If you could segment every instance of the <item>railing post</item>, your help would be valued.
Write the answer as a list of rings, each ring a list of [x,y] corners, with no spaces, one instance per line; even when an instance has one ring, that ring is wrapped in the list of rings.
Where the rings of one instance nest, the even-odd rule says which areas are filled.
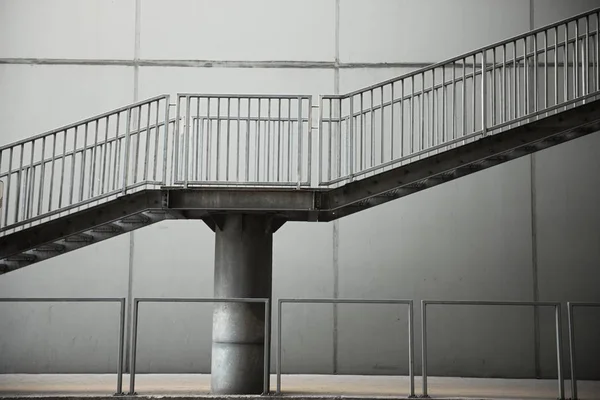
[[[176,112],[175,127],[173,141],[173,146],[172,153],[173,151],[172,160],[173,164],[172,168],[173,182],[174,183],[179,181],[178,169],[179,153],[179,145],[180,123],[180,112],[181,96],[177,95]]]
[[[298,97],[298,149],[297,172],[297,187],[300,188],[302,180],[302,159],[303,143],[302,139],[303,131],[302,106],[302,97]]]
[[[125,322],[126,306],[126,302],[124,297],[120,302],[120,313],[119,336],[118,354],[117,379],[117,388],[116,395],[122,395],[123,393],[122,385],[123,379],[124,348]]]
[[[354,109],[353,105],[354,103],[354,96],[350,96],[350,101],[349,108],[350,106],[349,119],[349,136],[348,153],[349,151],[348,160],[348,168],[349,182],[353,182],[354,170],[354,115],[353,117]]]
[[[138,323],[139,299],[134,299],[133,322],[131,343],[130,364],[130,382],[129,395],[135,395],[135,383],[136,361],[137,345]]]
[[[557,353],[557,360],[558,382],[559,396],[559,400],[565,400],[564,391],[564,383],[562,355],[562,328],[561,307],[560,303],[555,306],[556,326]]]
[[[409,397],[414,398],[415,396],[414,370],[414,317],[413,302],[412,299],[408,305],[408,312],[409,346],[409,366],[410,388],[410,393]]]
[[[125,142],[125,149],[123,171],[122,194],[126,194],[128,177],[129,163],[130,137],[131,139],[131,108],[128,108],[127,111],[126,135]]]
[[[276,394],[281,394],[281,379],[282,347],[282,299],[278,299],[278,309],[277,336],[276,373],[277,386],[276,387]]]
[[[264,369],[264,385],[263,394],[267,396],[270,392],[270,366],[271,328],[271,308],[269,299],[265,299],[265,330]]]
[[[422,333],[421,331],[422,339],[422,397],[425,398],[429,397],[427,389],[427,343],[426,320],[426,307],[427,303],[424,299],[421,302],[421,317]]]
[[[567,304],[567,312],[569,332],[569,346],[571,374],[570,378],[571,384],[571,400],[577,400],[578,396],[577,395],[576,370],[575,359],[574,336],[574,325],[573,310],[573,306],[569,301]]]
[[[322,121],[323,115],[323,98],[322,94],[319,98],[319,102],[318,106],[319,108],[318,135],[318,144],[319,148],[318,155],[318,174],[319,183],[322,182],[323,167],[323,140],[324,142],[323,133],[323,125]],[[329,122],[329,127],[328,134],[331,135],[331,118]],[[331,180],[330,171],[330,167],[329,170],[328,182]],[[331,154],[331,147],[329,147],[329,154]],[[331,165],[331,159],[329,159],[329,165]],[[331,107],[330,109],[330,119],[331,117]],[[330,101],[330,108],[331,106],[331,99]],[[329,142],[331,145],[331,138]]]
[[[184,187],[188,188],[189,175],[188,177],[189,163],[189,140],[190,118],[190,100],[191,102],[190,95],[186,96],[185,115],[186,115],[185,120],[185,137],[182,149],[184,153],[183,156],[184,160],[182,161],[185,163],[184,168]],[[218,170],[218,163],[217,165],[217,172]],[[218,160],[218,153],[217,158]]]

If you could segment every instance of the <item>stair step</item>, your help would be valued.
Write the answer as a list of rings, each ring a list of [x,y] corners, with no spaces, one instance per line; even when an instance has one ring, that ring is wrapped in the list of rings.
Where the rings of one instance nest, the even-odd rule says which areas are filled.
[[[151,222],[151,220],[149,217],[139,214],[141,215],[135,215],[127,217],[119,221],[119,222],[127,224],[147,224]]]
[[[78,234],[67,237],[64,242],[75,243],[89,243],[93,241],[94,240],[93,236],[86,234]]]
[[[110,224],[106,224],[106,225],[99,226],[92,229],[91,231],[95,233],[120,233],[124,230],[123,229],[115,225]]]
[[[35,248],[34,251],[39,252],[54,252],[61,253],[65,251],[65,246],[63,245],[52,243],[53,244],[48,244]]]
[[[25,253],[17,255],[16,255],[6,258],[7,261],[14,262],[32,262],[36,261],[38,257],[36,255]]]

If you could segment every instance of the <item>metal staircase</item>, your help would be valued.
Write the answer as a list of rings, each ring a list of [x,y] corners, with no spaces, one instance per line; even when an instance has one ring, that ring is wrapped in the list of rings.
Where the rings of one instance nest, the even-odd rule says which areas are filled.
[[[274,231],[286,221],[330,221],[600,130],[600,41],[599,32],[600,8],[591,11],[348,94],[321,96],[315,105],[311,96],[285,95],[227,95],[179,94],[174,105],[167,94],[139,102],[0,148],[0,178],[3,201],[0,213],[0,272],[7,272],[167,219],[203,219],[213,230],[226,212],[268,213]]]

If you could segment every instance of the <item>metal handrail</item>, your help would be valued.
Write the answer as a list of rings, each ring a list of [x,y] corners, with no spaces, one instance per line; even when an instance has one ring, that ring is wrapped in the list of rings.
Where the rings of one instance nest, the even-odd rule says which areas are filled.
[[[600,308],[600,302],[567,302],[568,321],[569,333],[569,352],[570,358],[571,380],[571,400],[577,400],[578,396],[576,372],[575,340],[574,310],[575,307],[580,308]]]
[[[3,194],[4,204],[0,218],[0,233],[20,229],[33,223],[65,212],[69,213],[82,206],[133,190],[141,186],[161,186],[170,183],[168,165],[169,150],[168,145],[169,127],[178,121],[169,118],[169,95],[162,95],[121,107],[41,134],[0,147],[0,177],[4,184]]]
[[[21,303],[26,302],[30,303],[34,302],[67,303],[112,303],[117,302],[120,304],[119,325],[118,355],[117,360],[117,380],[116,395],[124,395],[122,386],[123,380],[124,350],[126,303],[126,298],[69,298],[65,297],[45,298],[8,298],[0,298],[0,303],[13,302],[17,302]]]
[[[305,95],[225,94],[187,94],[178,94],[177,105],[177,118],[183,120],[183,126],[176,125],[173,146],[175,150],[173,170],[175,174],[174,183],[186,187],[196,185],[255,186],[290,186],[303,187],[311,185],[312,126],[312,97]]]
[[[421,300],[421,310],[422,358],[422,397],[428,397],[427,374],[427,328],[426,311],[427,305],[456,305],[479,306],[513,306],[554,307],[555,311],[555,321],[558,377],[558,388],[559,400],[565,400],[563,369],[562,352],[562,327],[561,306],[561,302],[525,301],[471,301],[433,300]]]
[[[592,24],[600,25],[600,7],[566,19],[410,72],[345,94],[319,96],[319,186],[330,186],[346,181],[350,181],[376,171],[382,172],[388,167],[419,155],[430,155],[467,142],[457,144],[450,141],[476,134],[471,140],[476,140],[492,133],[498,126],[513,127],[519,122],[541,113],[560,112],[560,108],[581,97],[590,98],[589,93],[600,91],[599,27],[591,28]]]
[[[410,398],[415,396],[414,373],[414,339],[413,316],[413,300],[383,299],[348,299],[326,298],[284,298],[278,300],[277,344],[276,367],[277,385],[276,394],[281,395],[281,379],[282,357],[282,306],[284,303],[307,304],[376,304],[408,305],[408,331],[409,355]]]

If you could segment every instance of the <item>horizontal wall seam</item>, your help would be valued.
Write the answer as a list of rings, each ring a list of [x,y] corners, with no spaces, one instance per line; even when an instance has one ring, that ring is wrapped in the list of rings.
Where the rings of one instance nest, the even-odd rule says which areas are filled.
[[[100,66],[140,66],[163,67],[180,67],[203,68],[217,67],[220,68],[291,68],[296,69],[300,68],[315,69],[354,68],[392,68],[396,67],[415,68],[422,68],[434,63],[431,62],[385,62],[343,63],[336,64],[336,61],[279,61],[273,60],[267,61],[203,60],[171,60],[149,59],[72,59],[62,58],[58,59],[50,58],[0,58],[0,64],[31,65],[77,65]]]

